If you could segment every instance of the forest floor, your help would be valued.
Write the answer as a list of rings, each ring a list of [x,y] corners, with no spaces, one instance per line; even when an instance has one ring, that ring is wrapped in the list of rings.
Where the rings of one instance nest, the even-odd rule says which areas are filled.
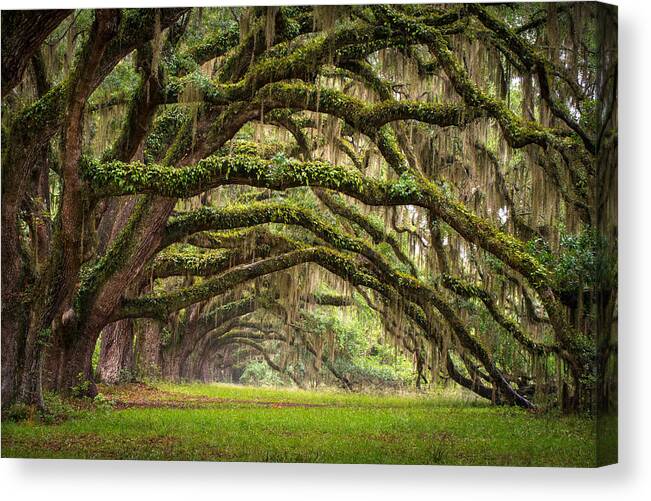
[[[178,385],[159,383],[153,385],[136,384],[100,388],[102,396],[72,409],[69,403],[50,397],[55,414],[47,423],[33,417],[19,422],[2,421],[2,457],[117,459],[348,463],[565,466],[587,467],[595,465],[595,421],[584,417],[537,414],[513,408],[498,408],[451,393],[392,395],[350,394],[334,391],[310,391],[246,387],[221,384],[196,384]]]

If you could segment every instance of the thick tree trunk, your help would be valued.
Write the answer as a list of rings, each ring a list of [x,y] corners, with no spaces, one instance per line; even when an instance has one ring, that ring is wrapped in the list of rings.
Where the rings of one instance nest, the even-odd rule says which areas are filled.
[[[94,335],[86,334],[73,343],[66,344],[64,351],[64,366],[60,380],[59,391],[64,394],[68,394],[72,392],[75,396],[86,396],[93,397],[97,394],[97,390],[94,376],[92,368],[92,356],[98,336]]]
[[[2,406],[5,407],[14,400],[16,392],[16,381],[19,371],[17,361],[17,346],[15,338],[16,330],[16,323],[15,319],[9,319],[7,314],[3,312],[2,328],[1,381],[1,394]]]
[[[37,405],[40,409],[44,407],[42,391],[42,379],[43,367],[45,359],[45,349],[52,336],[52,331],[50,327],[45,327],[46,323],[43,319],[41,315],[33,313],[28,332],[26,337],[24,355],[24,364],[19,385],[18,398],[24,403]]]
[[[99,360],[97,368],[97,377],[98,381],[109,384],[114,384],[126,382],[130,382],[133,378],[135,374],[135,363],[133,345],[133,322],[128,319],[112,323],[103,329],[101,337]]]
[[[194,359],[193,354],[191,349],[190,352],[183,352],[179,355],[178,366],[179,376],[181,380],[194,380]]]
[[[6,304],[3,299],[2,310],[1,335],[2,336],[1,365],[1,394],[2,406],[4,407],[12,403],[17,396],[18,386],[22,372],[20,364],[21,357],[19,357],[19,341],[20,335],[24,328],[22,311],[17,305],[5,306]]]
[[[65,364],[65,349],[63,337],[61,331],[53,333],[46,348],[43,372],[42,376],[43,388],[52,391],[58,391],[62,386],[62,381]]]
[[[197,354],[193,354],[190,367],[188,371],[189,374],[187,378],[191,380],[202,381],[203,379],[201,367],[201,357]]]
[[[83,183],[79,175],[78,164],[82,153],[84,113],[86,101],[94,89],[94,79],[106,47],[116,32],[120,17],[118,10],[99,10],[91,29],[91,33],[78,59],[70,89],[66,97],[66,109],[62,138],[65,145],[60,171],[63,184],[58,220],[57,235],[52,244],[54,248],[46,269],[39,278],[39,290],[33,303],[26,342],[25,367],[21,380],[20,399],[24,402],[43,406],[42,391],[42,372],[45,356],[45,346],[52,336],[53,320],[55,330],[62,329],[67,352],[79,329],[79,320],[72,306],[83,258],[84,229],[86,202],[82,192]],[[80,363],[71,363],[66,365],[62,384],[66,386],[75,378],[67,378],[67,371],[82,368]],[[72,350],[70,359],[75,361],[86,348],[82,341],[78,349]],[[87,368],[83,367],[82,372],[90,377],[90,355]],[[63,358],[68,361],[68,354]]]
[[[24,258],[21,252],[17,221],[18,206],[20,202],[15,195],[17,191],[11,183],[18,178],[8,179],[10,168],[3,164],[2,174],[2,209],[1,213],[2,235],[1,243],[2,295],[1,351],[2,399],[3,405],[7,405],[14,400],[18,393],[18,389],[21,379],[21,368],[19,362],[23,357],[24,337],[26,326],[26,312],[20,301],[20,296],[25,287]],[[27,183],[27,176],[20,176],[20,182]]]
[[[2,397],[4,405],[18,398],[29,403],[42,404],[40,389],[45,346],[49,343],[59,344],[59,339],[49,335],[53,320],[58,324],[67,320],[76,325],[77,320],[71,306],[78,278],[78,268],[83,259],[80,252],[84,222],[81,206],[83,199],[77,174],[77,162],[81,149],[81,128],[84,107],[88,96],[120,59],[156,33],[154,22],[120,37],[114,37],[121,14],[116,10],[101,10],[96,13],[98,23],[93,25],[86,47],[80,50],[77,66],[68,79],[54,88],[50,99],[29,113],[20,116],[11,131],[10,149],[3,149],[2,196]],[[64,157],[60,170],[64,186],[59,216],[59,230],[50,248],[48,265],[38,280],[34,298],[29,307],[30,319],[13,309],[25,299],[24,266],[27,261],[22,255],[18,226],[18,212],[23,201],[28,179],[36,160],[37,145],[45,144],[63,125]],[[19,80],[26,63],[44,38],[69,13],[61,11],[35,11],[27,14],[3,12],[2,92],[4,96]],[[163,10],[160,19],[160,29],[169,26],[187,9]],[[49,374],[55,387],[64,387],[70,378],[50,370]],[[66,364],[69,350],[65,350],[63,360]],[[144,9],[141,14],[155,18]],[[72,325],[67,330],[76,331],[78,326]],[[110,50],[105,58],[107,43]],[[51,360],[60,360],[58,355]]]

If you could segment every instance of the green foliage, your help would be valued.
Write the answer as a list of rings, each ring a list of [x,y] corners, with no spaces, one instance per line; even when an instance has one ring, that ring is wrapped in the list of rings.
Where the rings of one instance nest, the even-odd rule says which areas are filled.
[[[254,360],[247,364],[240,378],[240,383],[256,386],[279,386],[285,384],[276,371],[270,368],[266,362],[261,360]]]
[[[250,155],[233,155],[225,156],[215,155],[199,161],[196,165],[183,168],[169,167],[157,164],[144,164],[138,161],[129,163],[117,161],[103,162],[87,157],[81,160],[82,176],[97,190],[98,194],[134,194],[148,191],[168,196],[185,197],[193,193],[198,193],[219,182],[223,183],[235,176],[257,180],[260,184],[271,188],[316,185],[329,187],[333,189],[340,188],[358,192],[363,189],[364,181],[358,172],[346,166],[339,166],[320,161],[302,162],[293,159],[286,162],[277,163]]]
[[[89,105],[91,108],[106,102],[115,96],[119,96],[127,102],[131,96],[135,94],[139,84],[139,77],[131,60],[121,60],[90,97]]]
[[[323,308],[311,314],[306,314],[303,324],[304,328],[317,336],[325,338],[332,332],[336,342],[335,359],[330,361],[335,369],[346,376],[352,383],[360,386],[395,387],[408,386],[414,376],[412,364],[404,355],[382,341],[382,330],[380,320],[375,312],[359,302],[356,315],[341,317],[336,309]]]
[[[115,401],[101,394],[96,395],[92,400],[85,398],[81,401],[73,401],[69,399],[65,399],[59,394],[49,391],[44,391],[43,396],[44,409],[38,411],[36,407],[20,403],[15,403],[3,411],[2,419],[15,422],[29,421],[33,424],[40,423],[47,425],[59,424],[72,419],[83,419],[89,415],[98,414],[104,414],[113,409],[115,405]]]
[[[414,175],[408,171],[404,171],[400,176],[398,182],[392,185],[392,190],[398,195],[403,198],[407,198],[412,196],[420,189],[417,181]]]
[[[52,392],[44,392],[43,398],[44,398],[45,409],[41,414],[41,420],[46,424],[53,424],[62,422],[67,420],[74,416],[78,415],[78,411],[70,403],[65,401],[60,395]]]
[[[93,399],[93,403],[94,407],[98,412],[105,413],[113,409],[115,405],[115,400],[106,397],[103,393],[98,393]]]
[[[124,384],[133,382],[137,379],[136,378],[132,370],[128,368],[122,368],[119,370],[118,377],[118,384]]]
[[[146,138],[144,148],[144,157],[145,163],[154,163],[162,160],[168,147],[173,141],[176,135],[181,129],[190,119],[188,112],[183,107],[171,105],[165,108],[155,119],[150,132]]]
[[[285,167],[289,163],[289,159],[287,158],[283,152],[278,152],[272,159],[273,164],[278,166],[281,167]]]
[[[19,402],[12,404],[2,411],[2,419],[5,420],[16,422],[24,421],[28,419],[33,415],[34,411],[34,407],[23,403]]]
[[[561,228],[558,253],[551,252],[546,241],[539,238],[527,242],[528,251],[535,255],[543,265],[552,271],[552,278],[555,288],[563,294],[577,294],[584,288],[590,288],[597,284],[600,274],[612,272],[618,264],[603,259],[605,244],[603,238],[595,231],[587,229],[575,234],[569,234]]]
[[[597,132],[601,119],[599,115],[601,108],[601,103],[593,99],[584,101],[580,118],[580,122],[581,126],[595,133]]]
[[[160,343],[162,348],[169,346],[171,343],[173,338],[173,334],[171,330],[165,327],[161,329],[160,339]]]
[[[86,379],[83,373],[80,372],[76,377],[77,383],[70,388],[71,396],[78,398],[83,398],[88,396],[90,389],[92,385],[92,382]]]
[[[379,389],[402,388],[406,388],[412,383],[415,378],[414,371],[411,365],[402,357],[395,363],[389,363],[386,357],[377,354],[373,346],[370,354],[358,357],[353,361],[348,361],[341,359],[337,359],[334,364],[336,368],[346,375],[352,383],[364,387],[375,387]]]

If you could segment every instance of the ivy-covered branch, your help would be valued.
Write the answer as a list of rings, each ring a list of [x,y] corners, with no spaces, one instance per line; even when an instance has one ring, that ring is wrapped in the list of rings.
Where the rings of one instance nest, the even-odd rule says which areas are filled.
[[[525,275],[539,293],[558,336],[571,351],[576,338],[569,336],[565,317],[561,307],[547,283],[547,271],[515,238],[503,233],[459,204],[453,203],[432,183],[426,184],[427,191],[419,189],[415,179],[406,177],[394,185],[363,179],[358,172],[317,162],[300,163],[290,162],[280,165],[252,157],[213,157],[198,164],[196,173],[186,169],[171,169],[153,166],[113,164],[130,170],[122,171],[134,175],[144,188],[150,190],[166,179],[176,184],[187,182],[181,175],[188,174],[191,182],[205,188],[218,185],[214,178],[221,179],[222,184],[237,182],[277,189],[281,189],[308,184],[336,189],[373,205],[405,205],[410,203],[430,208],[469,240],[477,242]],[[97,163],[87,165],[87,171],[93,181],[105,189],[110,186],[106,170],[92,172],[88,167],[93,166],[104,169],[108,166]],[[232,170],[244,171],[251,177],[245,180]],[[117,179],[120,184],[130,176],[121,174]],[[234,161],[235,165],[230,165],[229,159]],[[204,183],[200,182],[202,177],[207,179]],[[584,350],[586,359],[590,354]],[[210,173],[214,169],[219,175]]]
[[[351,196],[369,205],[417,205],[430,209],[467,239],[483,247],[526,276],[535,288],[547,284],[547,272],[537,260],[527,252],[523,243],[505,233],[453,200],[439,187],[425,180],[417,180],[406,172],[396,183],[382,182],[363,177],[358,171],[318,161],[309,162],[265,160],[254,156],[240,155],[236,156],[214,156],[184,168],[167,167],[154,164],[112,162],[106,163],[86,158],[83,163],[83,171],[86,179],[95,190],[96,196],[113,196],[140,193],[154,193],[170,197],[188,197],[221,185],[232,184],[245,184],[279,190],[302,186],[314,186],[331,189]]]

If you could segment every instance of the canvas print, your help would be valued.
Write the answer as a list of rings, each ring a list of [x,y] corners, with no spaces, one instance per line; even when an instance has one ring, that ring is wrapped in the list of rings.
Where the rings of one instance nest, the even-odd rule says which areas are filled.
[[[45,458],[594,467],[617,462],[617,9],[601,2],[546,3],[258,6],[2,11],[2,457]]]

